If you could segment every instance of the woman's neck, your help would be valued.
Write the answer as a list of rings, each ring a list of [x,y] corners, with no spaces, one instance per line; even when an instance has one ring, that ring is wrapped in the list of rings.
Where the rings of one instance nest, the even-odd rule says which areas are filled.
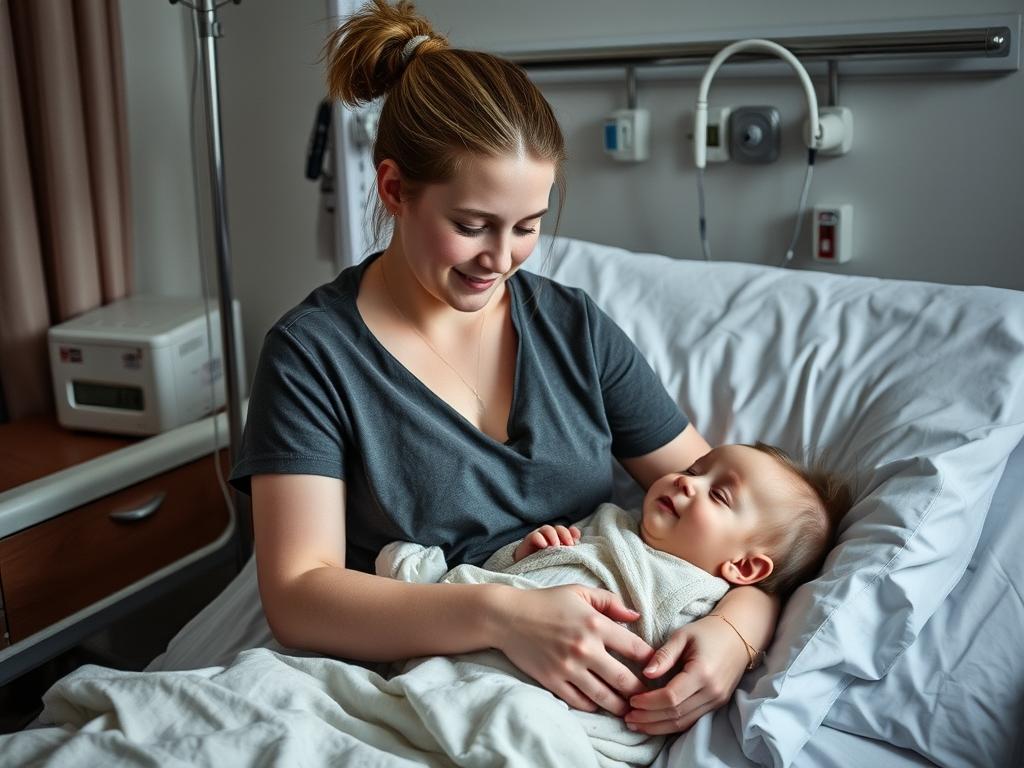
[[[505,284],[499,285],[484,307],[477,311],[460,311],[428,291],[410,269],[404,257],[393,242],[370,268],[371,276],[382,294],[382,301],[418,331],[430,338],[443,338],[468,334],[474,335],[479,328],[482,319],[481,312],[489,314],[494,307],[501,304],[505,293]],[[372,276],[374,266],[378,274]]]

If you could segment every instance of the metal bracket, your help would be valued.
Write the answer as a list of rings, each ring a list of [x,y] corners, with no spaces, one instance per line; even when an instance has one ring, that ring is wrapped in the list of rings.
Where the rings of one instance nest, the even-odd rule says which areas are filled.
[[[209,37],[218,38],[222,37],[221,27],[219,20],[200,17],[199,24],[199,33],[201,37]]]

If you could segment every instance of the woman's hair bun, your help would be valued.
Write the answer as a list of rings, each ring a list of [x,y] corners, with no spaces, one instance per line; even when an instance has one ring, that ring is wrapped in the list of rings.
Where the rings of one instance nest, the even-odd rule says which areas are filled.
[[[324,57],[327,62],[327,83],[329,96],[352,106],[371,101],[386,93],[400,78],[409,61],[429,51],[448,47],[447,39],[435,33],[429,21],[416,13],[412,1],[402,0],[393,6],[385,0],[370,0],[329,36],[324,48]],[[411,39],[422,35],[428,38],[417,45],[412,55],[403,58],[403,52]]]

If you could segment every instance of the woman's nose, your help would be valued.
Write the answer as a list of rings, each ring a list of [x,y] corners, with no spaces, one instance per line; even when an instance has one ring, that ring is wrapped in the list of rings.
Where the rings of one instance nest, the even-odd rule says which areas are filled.
[[[488,247],[485,253],[481,255],[480,263],[495,274],[505,274],[510,270],[512,263],[511,243],[507,237],[502,236],[495,237]]]

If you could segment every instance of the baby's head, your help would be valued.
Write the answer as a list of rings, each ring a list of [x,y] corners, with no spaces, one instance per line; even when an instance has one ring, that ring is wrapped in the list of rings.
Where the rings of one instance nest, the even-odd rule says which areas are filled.
[[[817,573],[832,543],[838,522],[851,505],[851,490],[833,474],[801,468],[779,449],[759,442],[754,445],[727,445],[714,448],[685,470],[660,477],[650,487],[642,504],[641,537],[652,548],[680,557],[735,585],[758,585],[762,590],[784,596]]]

